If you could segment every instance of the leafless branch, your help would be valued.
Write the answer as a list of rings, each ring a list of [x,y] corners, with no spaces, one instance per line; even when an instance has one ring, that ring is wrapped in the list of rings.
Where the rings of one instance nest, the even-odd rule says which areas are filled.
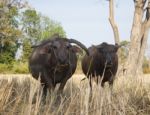
[[[145,5],[147,1],[148,0],[143,0],[143,6],[145,6]]]
[[[109,0],[109,14],[110,12],[109,19],[110,23],[113,29],[114,35],[115,43],[119,44],[120,43],[119,32],[119,31],[114,19],[114,7],[113,0]]]

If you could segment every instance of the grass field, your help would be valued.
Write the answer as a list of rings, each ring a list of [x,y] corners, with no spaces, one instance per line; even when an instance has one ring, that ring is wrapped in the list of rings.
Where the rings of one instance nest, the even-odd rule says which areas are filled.
[[[56,98],[56,90],[53,94],[46,96],[46,101],[47,102],[43,103],[42,94],[42,89],[37,81],[33,80],[30,75],[4,75],[0,75],[0,115],[150,115],[150,75],[146,75],[139,77],[133,77],[121,76],[116,78],[112,92],[109,88],[107,84],[106,84],[105,88],[101,88],[94,84],[93,96],[91,98],[87,79],[81,82],[81,79],[85,77],[84,75],[80,74],[75,75],[68,81],[63,93],[60,98]]]

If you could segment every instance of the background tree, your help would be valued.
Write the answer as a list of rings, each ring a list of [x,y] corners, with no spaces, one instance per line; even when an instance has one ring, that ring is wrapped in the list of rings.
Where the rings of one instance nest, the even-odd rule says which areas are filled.
[[[125,64],[125,68],[123,70],[125,69],[126,70],[126,74],[130,76],[133,75],[133,76],[138,75],[143,73],[142,70],[142,66],[144,58],[145,51],[147,43],[148,36],[150,25],[150,18],[149,20],[150,12],[150,0],[133,0],[133,1],[135,4],[135,8],[133,22],[130,38],[129,54],[128,55],[127,60]],[[114,14],[113,13],[113,0],[109,0],[110,14]],[[113,35],[117,35],[117,32],[115,28],[113,28],[114,33],[115,34]],[[117,38],[116,36],[115,36],[115,42]],[[114,18],[109,18],[112,19]],[[114,15],[110,15],[112,16]]]
[[[29,9],[25,10],[22,14],[22,31],[23,31],[25,35],[25,39],[26,38],[30,39],[31,42],[34,41],[40,37],[40,17],[36,11],[31,9]]]
[[[46,16],[41,15],[40,17],[41,21],[40,26],[41,24],[41,35],[40,40],[43,39],[47,38],[55,34],[58,34],[63,37],[66,37],[66,34],[64,30],[63,29],[63,28],[60,23],[59,23],[55,21],[51,20]]]
[[[31,41],[31,42],[35,42],[39,41],[43,39],[45,39],[57,33],[58,34],[62,36],[65,36],[65,32],[62,27],[59,23],[54,21],[47,17],[42,15],[42,14],[37,13],[35,10],[29,9],[24,12],[23,13],[22,19],[23,27],[22,29],[26,35]]]
[[[26,60],[27,61],[32,49],[31,50],[31,45],[44,39],[46,39],[50,37],[55,34],[59,34],[61,36],[66,36],[62,26],[59,23],[52,20],[48,17],[44,16],[41,14],[37,13],[37,11],[32,9],[29,9],[25,10],[22,14],[22,29],[24,36],[22,43],[23,43],[23,53],[22,60]]]
[[[17,44],[16,44],[18,39],[21,35],[22,34],[20,30],[19,30],[17,17],[19,16],[18,9],[19,11],[19,7],[15,6],[14,3],[11,4],[12,1],[7,0],[9,1],[5,2],[7,1],[2,2],[1,0],[0,5],[0,60],[1,58],[0,63],[10,63],[14,60],[16,49],[17,51]],[[15,3],[16,5],[16,2]]]
[[[24,73],[28,72],[27,66],[27,62],[32,49],[31,50],[31,45],[44,39],[51,37],[52,35],[57,33],[61,36],[66,36],[64,31],[63,28],[59,22],[54,21],[47,17],[40,14],[30,6],[28,4],[25,0],[1,0],[0,3],[0,72],[6,71],[10,71],[12,70],[16,72],[20,72],[19,71]],[[19,64],[23,64],[21,65],[24,70],[21,70]],[[22,56],[19,60],[19,55],[20,57],[22,54]]]
[[[133,23],[131,34],[131,44],[130,46],[128,58],[126,63],[127,73],[127,74],[131,75],[129,74],[137,75],[142,73],[142,65],[144,58],[145,51],[147,43],[148,35],[150,26],[149,13],[150,4],[150,0],[137,0],[139,1],[134,1],[135,5],[135,9]],[[146,15],[143,14],[145,13]],[[146,7],[146,11],[145,9]]]

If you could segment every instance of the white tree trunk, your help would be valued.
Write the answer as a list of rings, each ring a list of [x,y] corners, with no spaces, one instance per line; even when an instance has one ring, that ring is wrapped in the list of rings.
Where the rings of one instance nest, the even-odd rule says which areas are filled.
[[[144,57],[145,51],[147,44],[148,37],[149,29],[146,29],[146,30],[142,38],[143,39],[142,42],[140,51],[138,57],[138,61],[137,65],[139,65],[137,67],[136,74],[140,74],[139,75],[143,74],[143,69],[142,68]]]
[[[145,51],[147,44],[149,31],[150,25],[150,20],[145,17],[145,19],[142,25],[141,38],[141,45],[139,54],[138,59],[138,66],[136,72],[138,74],[142,74],[143,71],[141,70],[143,70],[142,67],[143,62],[144,58]],[[149,0],[148,4],[148,8],[150,7],[150,0]],[[149,10],[149,11],[145,11],[147,12],[145,13],[149,13],[150,9],[149,9],[148,10]]]
[[[129,55],[128,55],[126,63],[124,67],[120,69],[120,71],[123,70],[123,73],[125,69],[126,71],[127,76],[134,76],[140,73],[142,73],[142,69],[143,59],[145,52],[148,36],[150,26],[149,22],[150,23],[148,19],[147,21],[147,17],[145,17],[144,12],[144,6],[149,7],[150,9],[150,0],[136,0],[135,3],[135,8],[133,22],[132,29],[130,37],[130,42]],[[118,43],[119,45],[119,34],[117,26],[114,20],[114,15],[113,0],[109,0],[109,7],[110,13],[109,20],[113,30],[114,34],[115,43]],[[144,22],[142,20],[144,16],[145,18]],[[150,12],[148,9],[149,12],[148,13]]]
[[[135,6],[135,9],[133,22],[131,34],[130,39],[131,40],[130,44],[129,53],[126,64],[125,67],[126,65],[126,74],[128,74],[129,76],[133,75],[131,76],[135,76],[138,65],[139,51],[140,53],[141,43],[141,30],[142,26],[143,10],[143,3],[142,1],[144,0],[138,0]]]

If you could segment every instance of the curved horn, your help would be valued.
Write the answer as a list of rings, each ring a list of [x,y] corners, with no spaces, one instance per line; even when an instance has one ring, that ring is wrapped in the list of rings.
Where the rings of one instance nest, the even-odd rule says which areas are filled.
[[[123,44],[119,44],[115,43],[115,45],[118,49],[119,48],[123,46]]]
[[[85,50],[86,54],[89,55],[89,52],[85,45],[84,45],[80,42],[74,39],[68,39],[69,44],[70,43],[74,43],[81,47],[81,48]]]
[[[114,46],[115,46],[115,51],[117,52],[120,47],[122,47],[122,45],[116,43]]]

